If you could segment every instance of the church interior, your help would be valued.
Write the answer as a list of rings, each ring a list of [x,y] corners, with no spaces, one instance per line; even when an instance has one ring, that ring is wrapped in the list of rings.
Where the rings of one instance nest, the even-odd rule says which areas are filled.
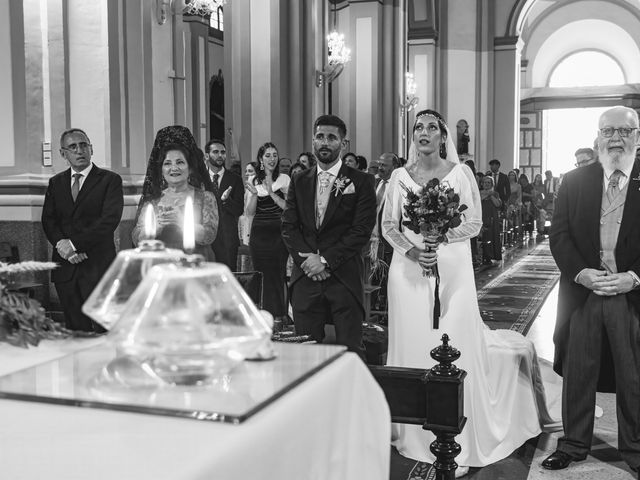
[[[363,156],[371,167],[385,151],[407,159],[415,113],[426,108],[440,111],[449,126],[461,160],[472,160],[478,172],[490,171],[489,161],[499,159],[503,173],[516,169],[531,180],[549,170],[558,178],[575,168],[574,151],[594,144],[599,113],[618,104],[640,111],[640,0],[5,0],[0,2],[0,57],[5,67],[0,72],[0,124],[5,154],[0,160],[0,242],[11,245],[21,260],[47,261],[53,252],[40,223],[48,179],[69,167],[60,153],[60,133],[72,127],[82,128],[91,137],[94,164],[119,174],[123,181],[124,210],[114,238],[118,250],[132,248],[131,233],[156,132],[170,125],[188,126],[201,149],[212,138],[225,139],[228,166],[238,164],[242,172],[264,142],[274,142],[281,158],[297,159],[300,153],[312,150],[313,119],[323,114],[337,114],[347,125],[347,151]],[[522,330],[534,343],[542,361],[553,361],[553,335],[559,273],[549,257],[535,267],[541,283],[534,309],[517,288],[500,293],[501,283],[518,271],[527,279],[527,255],[548,247],[548,230],[539,222],[530,234],[502,231],[503,259],[475,269],[481,312],[489,325],[513,325],[528,307],[528,324]],[[547,471],[539,464],[553,449],[559,432],[542,433],[496,464],[470,470],[465,478],[522,480],[545,479],[629,479],[637,477],[617,454],[615,394],[598,394],[594,448],[588,460],[568,470]],[[391,452],[389,480],[432,478],[420,464]],[[36,273],[34,296],[47,309],[56,310],[57,296],[46,274]],[[154,478],[210,478],[191,472],[182,476]],[[286,461],[289,452],[280,451],[281,461]],[[437,345],[425,345],[425,353]]]

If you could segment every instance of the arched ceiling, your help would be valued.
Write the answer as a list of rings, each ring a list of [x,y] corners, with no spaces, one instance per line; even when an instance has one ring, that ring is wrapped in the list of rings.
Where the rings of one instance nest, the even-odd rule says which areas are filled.
[[[538,0],[534,2],[527,0],[522,6],[521,15],[526,15],[526,20],[519,22],[523,26],[521,38],[525,41],[521,58],[529,63],[521,87],[526,88],[536,88],[545,87],[548,81],[549,75],[558,62],[572,53],[584,50],[599,50],[607,53],[617,61],[623,69],[627,83],[640,83],[640,2],[636,0],[578,0],[571,1],[549,0]]]

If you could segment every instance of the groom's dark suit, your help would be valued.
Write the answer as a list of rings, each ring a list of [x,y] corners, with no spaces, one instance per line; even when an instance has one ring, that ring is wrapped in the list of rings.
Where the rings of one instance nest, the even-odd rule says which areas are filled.
[[[123,209],[123,200],[122,179],[118,174],[99,168],[94,164],[86,178],[74,203],[71,192],[71,168],[51,177],[45,196],[42,215],[42,224],[46,237],[53,247],[52,261],[58,263],[59,267],[51,272],[51,279],[55,284],[60,301],[65,312],[66,326],[71,329],[89,331],[94,330],[95,326],[91,319],[82,313],[81,307],[115,257],[114,232],[120,221]],[[87,254],[87,259],[77,264],[73,264],[61,257],[56,249],[56,243],[62,239],[70,239],[78,252]]]
[[[296,331],[300,334],[308,334],[320,342],[324,337],[324,324],[331,320],[336,325],[336,341],[363,356],[362,333],[362,323],[364,319],[364,294],[362,249],[369,240],[375,223],[376,201],[373,176],[348,167],[343,164],[334,183],[322,224],[316,228],[317,167],[301,172],[292,179],[289,189],[282,224],[283,239],[294,261],[290,286]],[[298,253],[318,253],[326,259],[330,276],[327,280],[317,282],[306,276],[300,266],[305,259]]]
[[[635,397],[640,387],[640,378],[626,374],[635,370],[629,367],[638,361],[640,291],[636,289],[613,297],[601,297],[575,281],[577,274],[586,268],[601,270],[601,215],[603,200],[603,168],[599,162],[567,173],[559,189],[550,235],[551,250],[561,273],[556,326],[554,334],[555,352],[554,369],[564,377],[563,406],[563,419],[565,423],[565,436],[558,444],[558,448],[576,458],[584,458],[590,445],[593,425],[593,407],[590,402],[595,403],[595,385],[588,386],[574,376],[576,371],[588,382],[595,382],[599,370],[598,391],[615,391],[617,376],[617,402],[632,402],[628,407],[636,413],[639,399]],[[628,181],[624,204],[614,253],[618,273],[632,271],[640,276],[640,162],[636,161]],[[638,437],[639,416],[635,413],[620,423],[620,451],[630,465],[636,466],[640,460]],[[604,324],[594,332],[590,322],[596,315]],[[568,385],[576,389],[575,398],[567,400]],[[615,375],[611,363],[615,356],[617,365]],[[576,420],[579,411],[585,412],[584,418]],[[579,350],[579,355],[569,354]],[[585,333],[589,327],[593,333]]]

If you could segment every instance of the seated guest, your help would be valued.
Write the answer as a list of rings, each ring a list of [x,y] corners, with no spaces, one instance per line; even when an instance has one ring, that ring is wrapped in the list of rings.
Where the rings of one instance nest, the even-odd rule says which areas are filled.
[[[60,154],[71,166],[51,178],[46,191],[42,213],[42,225],[47,239],[53,247],[52,261],[60,266],[50,273],[65,315],[65,325],[68,329],[101,333],[106,330],[82,312],[81,308],[115,257],[114,232],[120,221],[123,209],[122,179],[118,174],[98,167],[91,162],[93,148],[87,134],[81,129],[74,128],[64,131],[60,138]]]
[[[249,244],[253,266],[258,271],[263,272],[263,308],[272,314],[277,324],[281,324],[286,321],[287,309],[285,303],[285,289],[286,267],[288,252],[283,242],[281,234],[281,217],[285,204],[285,198],[289,187],[290,177],[280,172],[278,151],[274,143],[268,142],[259,148],[257,155],[257,161],[259,165],[256,176],[247,183],[246,188],[249,193],[246,209],[247,214],[254,215],[250,235]]]
[[[202,254],[209,261],[216,260],[211,245],[216,236],[218,225],[218,210],[209,175],[205,165],[203,152],[198,148],[190,132],[186,127],[173,126],[161,129],[158,133],[151,153],[144,182],[142,195],[136,216],[136,223],[132,233],[132,239],[135,246],[144,236],[144,218],[143,211],[147,204],[153,205],[157,224],[156,238],[164,242],[167,247],[181,249],[183,245],[184,206],[187,197],[192,197],[194,206],[196,253]]]

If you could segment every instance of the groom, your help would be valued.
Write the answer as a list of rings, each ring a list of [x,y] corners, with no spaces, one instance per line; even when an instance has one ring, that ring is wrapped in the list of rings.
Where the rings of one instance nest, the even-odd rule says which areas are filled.
[[[346,127],[341,119],[333,115],[322,115],[314,122],[313,150],[318,161],[317,166],[298,173],[291,181],[282,220],[282,237],[294,261],[290,287],[296,333],[309,335],[319,343],[324,339],[324,324],[331,320],[335,326],[337,343],[347,346],[349,350],[357,353],[364,359],[364,349],[362,341],[362,325],[364,318],[363,248],[368,241],[375,223],[376,201],[373,176],[344,165],[340,157],[341,150],[345,147]]]

